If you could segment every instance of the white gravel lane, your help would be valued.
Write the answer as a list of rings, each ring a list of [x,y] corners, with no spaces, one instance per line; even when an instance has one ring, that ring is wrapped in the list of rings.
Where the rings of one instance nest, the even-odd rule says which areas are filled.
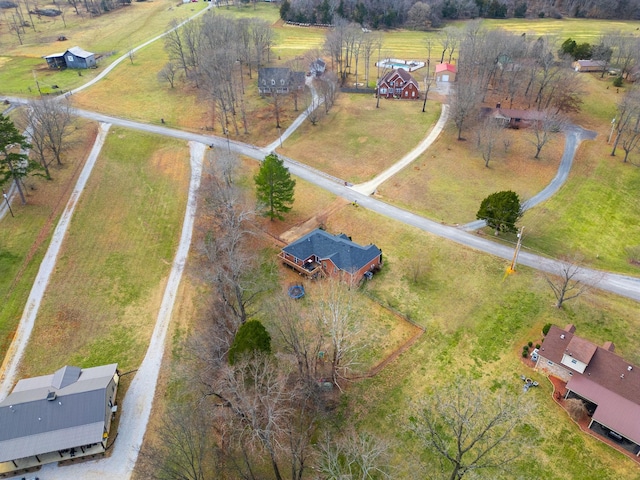
[[[56,263],[59,252],[77,203],[91,173],[106,138],[110,124],[101,123],[97,138],[70,197],[54,232],[48,249],[43,259],[29,296],[14,338],[5,355],[5,359],[0,369],[0,401],[7,397],[14,385],[17,368],[30,337],[41,301]]]
[[[151,340],[144,359],[133,380],[121,405],[121,415],[117,437],[110,457],[108,458],[60,467],[56,464],[45,465],[36,475],[42,480],[66,480],[70,479],[87,480],[128,480],[131,476],[147,426],[151,411],[165,346],[166,336],[177,293],[189,252],[195,217],[197,202],[197,193],[200,183],[205,145],[197,142],[189,142],[191,154],[191,176],[187,204],[180,241],[172,266]]]

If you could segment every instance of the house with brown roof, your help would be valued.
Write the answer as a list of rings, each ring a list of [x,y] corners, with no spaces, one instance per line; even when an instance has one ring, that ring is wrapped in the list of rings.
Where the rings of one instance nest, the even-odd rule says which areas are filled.
[[[392,70],[383,76],[378,82],[376,89],[376,93],[383,98],[419,99],[419,88],[418,84],[408,71],[402,68]]]
[[[551,327],[538,353],[536,368],[540,370],[558,377],[567,382],[565,398],[579,398],[584,401],[591,416],[589,428],[602,435],[610,437],[627,450],[640,456],[640,369],[615,353],[615,348],[612,342],[605,342],[601,347],[575,334],[575,326],[569,324],[564,330],[556,326]]]
[[[605,70],[607,66],[607,62],[603,60],[576,60],[572,65],[576,72],[601,72]]]
[[[531,127],[534,123],[543,121],[545,117],[545,112],[534,110],[526,110],[502,108],[500,104],[496,104],[496,108],[484,107],[481,110],[481,116],[484,118],[492,118],[505,127],[516,129]]]

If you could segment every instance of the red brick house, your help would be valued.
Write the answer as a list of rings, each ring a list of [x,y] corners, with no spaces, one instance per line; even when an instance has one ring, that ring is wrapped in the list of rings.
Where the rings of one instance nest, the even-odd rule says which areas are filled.
[[[556,326],[551,327],[538,353],[536,369],[552,374],[567,382],[565,398],[579,398],[584,401],[591,416],[590,429],[619,443],[622,447],[640,456],[640,387],[640,369],[614,353],[614,346],[612,342],[605,342],[602,347],[575,335],[575,326],[569,324],[564,330]]]
[[[283,248],[279,255],[283,262],[300,273],[310,278],[316,278],[320,276],[340,277],[351,283],[357,283],[380,268],[382,261],[382,251],[373,244],[362,246],[353,242],[346,234],[332,235],[319,228]]]
[[[379,81],[376,88],[377,94],[384,98],[420,99],[418,83],[413,78],[410,73],[403,69],[394,69],[383,76]]]

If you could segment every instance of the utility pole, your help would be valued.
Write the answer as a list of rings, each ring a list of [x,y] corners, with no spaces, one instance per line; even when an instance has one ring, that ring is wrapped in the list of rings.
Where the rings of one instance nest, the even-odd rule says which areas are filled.
[[[521,227],[520,231],[517,235],[518,239],[511,264],[509,268],[509,273],[515,272],[516,268],[517,260],[521,246],[522,240],[522,234],[524,229],[524,225],[523,227]]]
[[[614,117],[611,122],[611,129],[610,134],[608,138],[607,144],[609,144],[611,141],[613,135],[616,119],[615,117]]]

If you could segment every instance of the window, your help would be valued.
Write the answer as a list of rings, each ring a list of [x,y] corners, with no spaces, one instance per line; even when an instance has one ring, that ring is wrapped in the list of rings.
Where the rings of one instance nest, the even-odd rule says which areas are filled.
[[[284,85],[285,83],[284,79],[281,79],[280,82],[281,85]]]
[[[392,87],[394,86],[394,82],[392,81],[388,84]]]
[[[263,86],[264,85],[266,85],[266,81],[264,78],[262,81]]]
[[[72,55],[68,55],[67,57],[67,61],[69,62],[73,62],[74,60],[73,56]]]
[[[276,84],[275,79],[272,79],[271,81],[271,85],[275,85]]]
[[[554,365],[554,363],[552,361],[548,360],[547,361],[548,365]]]
[[[402,93],[402,89],[400,88],[396,88],[395,91],[396,94],[400,94]]]
[[[387,93],[387,89],[385,88],[380,88],[380,94],[385,94]]]
[[[404,93],[405,97],[408,97],[408,93],[410,92],[406,91]]]
[[[415,91],[412,91],[412,95],[410,96],[415,97]]]
[[[577,364],[577,360],[575,359],[571,359],[571,363],[573,364]]]

